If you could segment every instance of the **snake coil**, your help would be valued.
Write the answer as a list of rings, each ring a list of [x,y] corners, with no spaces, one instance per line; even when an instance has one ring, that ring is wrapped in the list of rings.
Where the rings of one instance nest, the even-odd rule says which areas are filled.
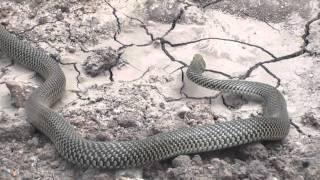
[[[4,27],[0,25],[0,50],[16,62],[36,72],[45,79],[44,83],[32,93],[26,103],[26,107],[27,121],[29,122],[43,133],[50,138],[59,153],[67,160],[80,166],[112,169],[133,167],[183,154],[196,153],[221,149],[252,142],[268,140],[278,140],[283,138],[288,134],[289,128],[289,122],[285,99],[278,90],[271,86],[262,83],[236,80],[221,80],[211,79],[202,75],[205,67],[205,63],[201,55],[195,55],[187,72],[187,77],[195,83],[206,88],[235,93],[261,96],[264,101],[264,116],[258,117],[192,128],[178,129],[172,132],[159,134],[139,140],[111,142],[100,142],[90,141],[82,138],[64,118],[50,108],[53,104],[61,98],[65,88],[66,79],[64,73],[56,62],[42,50],[34,48],[28,43],[20,40],[16,37],[8,32]]]

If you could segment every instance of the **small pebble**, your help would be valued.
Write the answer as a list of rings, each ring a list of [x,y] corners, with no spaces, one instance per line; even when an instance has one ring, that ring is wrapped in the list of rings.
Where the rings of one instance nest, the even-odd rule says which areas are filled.
[[[268,152],[265,146],[260,143],[256,143],[254,144],[250,144],[239,148],[238,155],[241,157],[239,158],[244,160],[249,158],[250,159],[266,159],[268,156]]]
[[[187,112],[190,112],[190,108],[185,105],[183,106],[182,107],[178,109],[178,113],[177,114],[179,118],[184,119]]]
[[[75,53],[76,52],[76,48],[72,46],[67,46],[66,49],[69,53]]]
[[[104,132],[103,133],[99,133],[96,135],[96,139],[99,141],[109,141],[113,139],[113,136],[111,134]]]
[[[137,122],[135,120],[131,119],[124,119],[120,121],[118,121],[118,125],[125,128],[132,127],[137,127]]]
[[[141,179],[142,177],[142,170],[140,169],[128,169],[124,170],[120,170],[115,173],[115,179]]]
[[[200,155],[195,155],[194,157],[193,155],[192,161],[197,165],[202,165],[203,164],[202,159]]]
[[[30,141],[29,139],[27,143],[30,145],[34,146],[38,146],[39,144],[39,139],[37,137],[33,137]]]
[[[64,17],[62,13],[58,13],[56,16],[56,19],[60,21],[61,21],[65,18]]]
[[[48,18],[46,17],[40,17],[38,20],[39,24],[44,24],[48,22]]]
[[[159,107],[163,109],[165,109],[165,105],[162,101],[160,104],[159,102]]]
[[[17,3],[21,3],[26,0],[13,0]]]
[[[58,168],[60,164],[59,161],[55,160],[55,161],[50,162],[50,166],[54,169]]]
[[[187,167],[191,166],[191,160],[190,156],[186,155],[181,155],[177,157],[172,160],[172,166],[175,167]]]

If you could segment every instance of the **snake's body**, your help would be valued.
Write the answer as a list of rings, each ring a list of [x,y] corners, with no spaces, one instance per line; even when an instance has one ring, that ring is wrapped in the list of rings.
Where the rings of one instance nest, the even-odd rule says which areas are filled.
[[[211,79],[201,75],[205,67],[205,63],[200,55],[195,55],[193,60],[187,71],[187,77],[196,84],[211,89],[242,94],[257,95],[262,97],[264,101],[264,115],[259,117],[191,128],[180,129],[167,133],[158,134],[141,140],[106,142],[98,142],[86,140],[79,135],[70,124],[62,116],[50,109],[51,106],[62,97],[65,87],[66,80],[63,72],[56,61],[55,61],[42,50],[34,48],[26,42],[22,41],[7,31],[0,24],[0,50],[6,54],[16,62],[36,72],[45,79],[44,83],[37,89],[33,92],[27,101],[25,107],[28,121],[34,126],[50,138],[59,153],[67,160],[80,166],[113,169],[141,166],[147,163],[172,157],[182,154],[196,153],[221,149],[252,142],[268,140],[279,140],[283,138],[288,134],[289,128],[289,123],[285,99],[278,90],[271,86],[257,82],[253,82],[233,80],[219,80]]]

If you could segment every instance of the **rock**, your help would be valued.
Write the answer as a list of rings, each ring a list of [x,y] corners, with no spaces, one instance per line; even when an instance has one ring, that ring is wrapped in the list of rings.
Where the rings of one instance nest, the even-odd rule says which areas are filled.
[[[268,152],[265,146],[260,143],[253,143],[255,144],[250,144],[243,146],[241,146],[237,152],[237,155],[241,157],[238,157],[243,160],[252,159],[266,159],[268,156]]]
[[[254,160],[250,162],[248,168],[249,178],[253,180],[268,179],[266,178],[270,177],[270,171],[265,167],[264,163],[258,160]]]
[[[145,5],[146,13],[149,19],[155,21],[165,23],[171,23],[174,19],[179,13],[182,8],[183,8],[182,4],[175,0],[160,1],[156,0],[149,0],[145,2]]]
[[[177,114],[179,118],[184,119],[187,112],[190,112],[190,108],[185,105],[182,106],[182,107],[178,109],[178,113]]]
[[[27,123],[26,123],[22,125],[12,126],[8,128],[6,127],[1,127],[0,125],[0,142],[2,142],[9,141],[7,142],[14,141],[19,141],[24,142],[31,138],[33,135],[35,131],[35,128],[29,124]],[[9,118],[7,122],[7,123],[11,121],[11,122],[15,120],[11,118]],[[0,118],[0,122],[3,126],[5,123],[1,123],[1,119]]]
[[[159,105],[160,108],[165,109],[165,104],[162,102],[160,102]]]
[[[37,149],[37,158],[41,161],[48,161],[56,157],[57,157],[56,150],[53,146],[54,145],[47,143],[49,144],[47,144],[41,148]]]
[[[315,55],[320,53],[320,42],[316,39],[318,39],[319,36],[320,38],[320,27],[319,23],[312,23],[310,27],[309,33],[310,33],[306,38],[308,41],[309,42],[306,48],[307,50],[312,52],[314,55],[315,53]],[[317,79],[319,78],[315,78],[313,79]]]
[[[114,179],[111,174],[112,173],[98,173],[98,174],[94,176],[95,177],[91,179],[93,179],[96,180],[103,180]],[[90,179],[92,178],[90,176],[89,179]]]
[[[280,171],[284,171],[286,167],[286,165],[283,159],[276,158],[272,158],[270,161],[273,166],[274,166],[276,170]]]
[[[31,91],[30,92],[31,87],[29,86],[24,86],[16,82],[12,81],[7,81],[9,82],[5,82],[6,85],[10,92],[11,96],[13,100],[13,101],[12,105],[16,107],[17,108],[24,107],[24,104],[28,95],[29,95]]]
[[[139,122],[142,122],[143,117],[139,114],[135,112],[127,112],[120,114],[117,119],[117,122],[119,126],[126,128],[133,127],[137,127],[139,124]]]
[[[10,7],[0,7],[0,16],[1,18],[5,18],[9,16],[13,9]],[[3,25],[5,26],[9,24],[9,22],[2,22],[2,26]]]
[[[140,169],[128,169],[124,170],[120,170],[115,173],[115,179],[120,179],[118,180],[122,179],[124,180],[127,179],[142,179],[142,170]]]
[[[223,160],[221,160],[217,158],[214,158],[210,160],[210,162],[211,166],[209,167],[214,173],[214,177],[218,177],[224,180],[229,180],[233,179],[232,170],[232,168],[230,164]]]
[[[169,177],[168,179],[190,179],[190,177],[187,173],[185,168],[179,167],[177,168],[169,168],[167,171],[167,173]]]
[[[57,9],[60,9],[62,13],[70,13],[70,11],[69,4],[65,3],[66,4],[60,4],[53,6]]]
[[[202,159],[200,155],[195,155],[194,157],[193,155],[192,161],[197,165],[202,165],[203,164]]]
[[[131,119],[124,119],[120,121],[118,121],[118,125],[125,128],[132,127],[137,127],[137,124],[135,120]]]
[[[64,15],[61,13],[57,13],[56,15],[56,19],[60,21],[62,21],[64,19]]]
[[[113,139],[113,135],[109,133],[105,132],[101,133],[99,133],[96,135],[96,139],[99,141],[109,141]]]
[[[60,6],[61,12],[66,13],[70,13],[70,7],[69,9],[68,5],[62,5]]]
[[[236,94],[228,93],[224,93],[223,96],[223,103],[229,108],[237,109],[241,107],[243,105],[249,102],[243,98],[243,96]]]
[[[7,123],[10,119],[9,115],[6,113],[2,111],[0,111],[0,123],[2,124],[3,123]]]
[[[320,129],[320,125],[319,118],[318,116],[317,118],[315,114],[311,112],[308,112],[304,114],[301,118],[301,123],[304,125],[312,127],[316,129]]]
[[[13,0],[17,3],[21,3],[26,0]]]
[[[184,23],[185,22],[187,24],[195,24],[202,25],[206,23],[206,19],[202,10],[195,6],[190,6],[185,12],[182,18]]]
[[[305,179],[312,180],[319,180],[320,178],[320,170],[319,166],[313,166],[308,168],[307,169],[305,175]]]
[[[48,18],[46,17],[40,17],[38,20],[39,25],[40,24],[44,24],[48,22]]]
[[[57,160],[50,162],[50,167],[52,167],[54,169],[58,168],[60,164],[61,163]]]
[[[118,54],[116,51],[109,47],[109,48],[105,50],[101,49],[102,50],[96,50],[94,54],[90,56],[88,56],[83,65],[84,69],[86,73],[87,74],[93,77],[94,77],[108,70],[114,66],[118,63]]]
[[[232,171],[234,177],[236,178],[234,179],[243,179],[247,178],[248,171],[247,166],[248,163],[244,161],[238,160],[240,159],[235,159],[234,162],[233,166],[232,164],[233,171],[233,173]]]
[[[191,160],[190,156],[186,155],[181,155],[177,157],[172,160],[172,166],[175,167],[187,167],[191,166]]]
[[[42,0],[35,0],[35,3],[40,4],[44,1]]]
[[[69,53],[75,53],[76,52],[76,48],[72,46],[67,46],[66,49]]]
[[[8,169],[5,167],[0,166],[0,179],[6,179],[13,178],[11,176],[10,169]]]
[[[38,146],[39,144],[39,139],[36,137],[34,137],[30,140],[28,140],[28,144],[32,146]]]

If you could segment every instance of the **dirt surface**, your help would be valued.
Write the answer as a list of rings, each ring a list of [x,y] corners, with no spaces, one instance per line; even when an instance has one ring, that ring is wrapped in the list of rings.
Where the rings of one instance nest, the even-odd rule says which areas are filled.
[[[261,108],[256,101],[248,101],[247,97],[237,97],[228,94],[222,96],[217,92],[198,87],[185,78],[184,73],[194,54],[199,53],[203,55],[207,64],[206,74],[211,77],[223,79],[238,78],[266,83],[277,87],[285,95],[292,124],[288,137],[280,142],[266,142],[251,144],[220,151],[181,156],[149,165],[140,168],[112,171],[81,168],[67,162],[61,158],[48,138],[33,128],[26,120],[23,102],[30,93],[41,81],[35,73],[19,66],[13,65],[5,55],[0,54],[0,179],[209,179],[320,179],[320,52],[319,47],[320,29],[319,0],[301,0],[234,1],[175,0],[162,1],[154,0],[122,1],[94,0],[30,0],[1,0],[0,5],[0,21],[8,30],[37,47],[42,48],[60,63],[67,77],[67,91],[62,99],[54,108],[59,112],[87,139],[99,141],[126,140],[138,139],[183,127],[190,127],[261,115]]]

